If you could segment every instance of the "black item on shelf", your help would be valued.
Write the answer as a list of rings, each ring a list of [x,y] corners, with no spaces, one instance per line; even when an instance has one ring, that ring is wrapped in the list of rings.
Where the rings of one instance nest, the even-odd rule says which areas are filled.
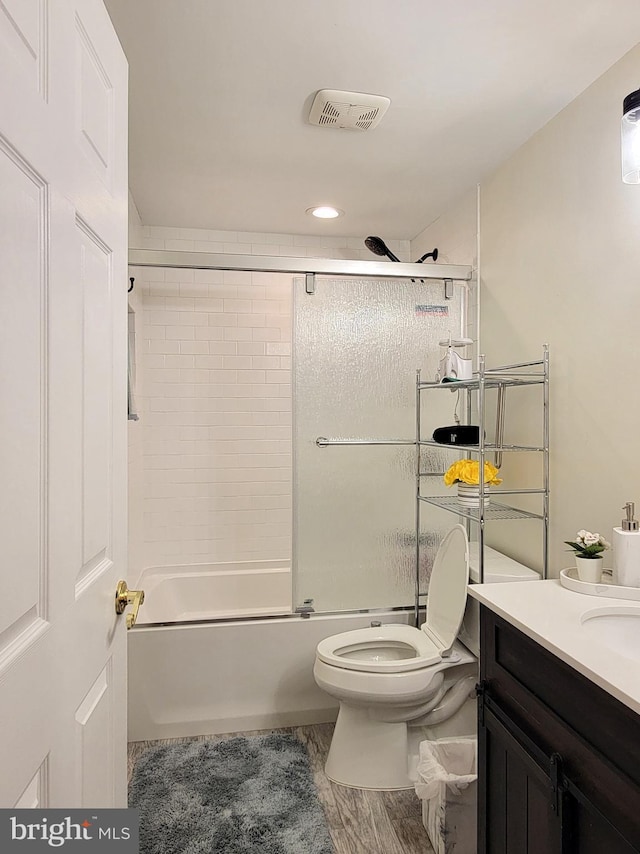
[[[475,445],[479,444],[479,427],[472,425],[453,425],[437,428],[433,434],[433,440],[438,443],[448,445]]]

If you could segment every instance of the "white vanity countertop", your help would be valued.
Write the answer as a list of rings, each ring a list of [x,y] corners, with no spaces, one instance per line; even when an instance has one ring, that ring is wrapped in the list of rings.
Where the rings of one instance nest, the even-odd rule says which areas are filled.
[[[640,602],[624,602],[619,599],[589,596],[569,590],[561,586],[558,580],[547,580],[494,584],[470,585],[469,594],[549,651],[640,715],[640,663],[635,659],[621,655],[588,635],[581,623],[581,616],[588,611],[609,607],[620,608],[621,606],[640,613]]]

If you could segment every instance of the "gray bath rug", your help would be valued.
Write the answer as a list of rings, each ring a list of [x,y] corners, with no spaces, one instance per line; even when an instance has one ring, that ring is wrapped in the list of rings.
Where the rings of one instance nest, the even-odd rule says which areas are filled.
[[[278,733],[253,737],[238,737],[222,741],[197,741],[159,746],[145,751],[137,762],[129,790],[129,805],[140,809],[140,854],[294,854],[334,854],[321,804],[318,800],[305,747],[290,734]]]

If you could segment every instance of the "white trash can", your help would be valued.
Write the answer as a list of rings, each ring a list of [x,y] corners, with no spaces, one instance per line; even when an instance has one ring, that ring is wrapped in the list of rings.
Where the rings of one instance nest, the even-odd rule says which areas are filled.
[[[423,822],[436,854],[477,854],[477,739],[472,736],[425,741],[420,744],[420,757],[417,769],[416,793],[422,801]]]

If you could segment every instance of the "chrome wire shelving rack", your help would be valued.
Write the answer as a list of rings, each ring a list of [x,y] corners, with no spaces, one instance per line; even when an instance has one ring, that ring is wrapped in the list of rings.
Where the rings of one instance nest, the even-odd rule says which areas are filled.
[[[544,344],[542,359],[487,369],[484,355],[479,356],[478,369],[472,379],[448,383],[422,382],[419,370],[416,376],[416,545],[416,623],[422,594],[420,590],[420,550],[421,510],[424,505],[432,505],[453,513],[466,521],[468,534],[473,522],[478,526],[478,571],[480,583],[484,581],[484,551],[485,523],[491,521],[532,519],[542,521],[542,576],[548,578],[549,504],[549,347]],[[466,391],[466,422],[471,424],[474,396],[476,401],[479,432],[479,444],[447,445],[422,437],[421,396],[425,391]],[[433,478],[434,473],[421,471],[421,449],[427,447],[474,455],[479,461],[479,502],[477,507],[464,506],[455,496],[425,494],[424,483],[426,478]],[[526,386],[542,387],[542,441],[535,445],[508,444],[503,441],[506,400],[506,389]],[[542,469],[541,486],[532,488],[491,489],[491,502],[485,500],[484,465],[489,455],[493,455],[496,466],[500,468],[504,454],[523,452],[542,454]],[[486,393],[488,389],[498,389],[498,405],[495,441],[486,442]],[[510,497],[540,495],[540,512],[525,510],[509,505]]]

